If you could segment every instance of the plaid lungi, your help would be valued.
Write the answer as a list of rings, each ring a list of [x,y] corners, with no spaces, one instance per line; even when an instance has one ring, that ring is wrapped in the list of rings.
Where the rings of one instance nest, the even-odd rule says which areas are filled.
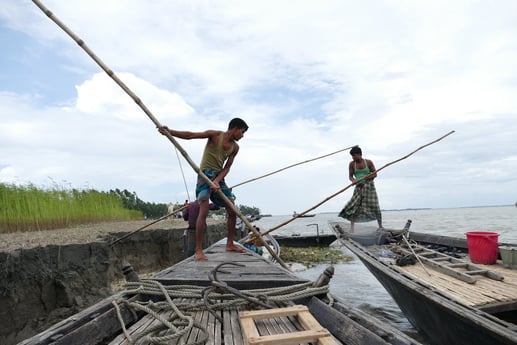
[[[352,197],[339,214],[339,216],[353,222],[366,222],[374,220],[381,220],[381,212],[377,194],[374,183],[370,180],[361,185],[357,185],[354,190]]]

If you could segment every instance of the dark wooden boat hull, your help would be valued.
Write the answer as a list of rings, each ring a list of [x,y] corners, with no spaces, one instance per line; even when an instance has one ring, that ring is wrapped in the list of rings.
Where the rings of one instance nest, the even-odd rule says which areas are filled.
[[[371,254],[361,245],[351,240],[341,239],[342,243],[356,255],[384,287],[393,298],[410,322],[422,333],[426,335],[432,344],[478,345],[517,344],[517,325],[505,322],[494,316],[482,311],[456,302],[446,296],[435,292],[410,276],[404,276]]]
[[[243,254],[225,251],[224,244],[217,244],[204,251],[210,260],[199,262],[189,258],[155,275],[153,279],[160,281],[166,287],[190,285],[203,286],[209,285],[208,272],[223,262],[236,262],[245,263],[245,267],[241,266],[231,266],[218,273],[218,277],[233,288],[253,289],[299,284],[307,281],[250,251]],[[337,344],[370,344],[417,345],[420,344],[396,329],[387,326],[369,315],[353,308],[336,297],[333,307],[315,297],[304,297],[296,300],[296,304],[305,305],[321,326],[325,328],[338,340]],[[105,344],[120,344],[119,339],[124,338],[117,313],[112,304],[121,295],[115,295],[57,324],[45,331],[19,344],[25,345],[74,344],[90,345]],[[220,323],[215,320],[207,322],[217,329],[211,336],[218,343],[229,345],[244,345],[241,327],[238,318],[238,308],[223,312],[224,323]],[[142,316],[140,312],[134,313],[124,304],[119,303],[120,317],[130,333],[132,326],[141,327]],[[146,297],[136,295],[131,297],[142,302]]]
[[[316,236],[318,235],[302,236],[280,236],[272,235],[275,239],[281,246],[292,247],[306,247],[315,246],[324,247],[328,246],[338,238],[333,234],[328,234],[324,235]]]

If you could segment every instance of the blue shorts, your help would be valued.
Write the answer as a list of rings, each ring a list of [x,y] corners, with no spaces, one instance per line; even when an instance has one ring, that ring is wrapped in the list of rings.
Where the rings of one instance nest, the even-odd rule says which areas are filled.
[[[210,189],[210,185],[200,176],[198,176],[196,188],[196,200],[206,200],[210,199],[213,203],[220,207],[226,207],[224,200],[220,197],[218,193],[212,193]],[[229,188],[223,179],[219,183],[221,190],[226,197],[231,200],[235,199],[231,188]],[[219,173],[220,172],[212,169],[204,169],[202,172],[212,181],[216,178]]]

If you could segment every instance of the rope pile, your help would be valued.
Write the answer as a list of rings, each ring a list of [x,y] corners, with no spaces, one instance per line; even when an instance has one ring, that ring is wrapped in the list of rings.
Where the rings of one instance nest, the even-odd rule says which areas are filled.
[[[165,286],[154,280],[144,280],[140,282],[128,283],[124,286],[123,296],[145,295],[149,297],[154,296],[164,297],[164,301],[154,302],[150,299],[146,302],[140,301],[131,301],[124,297],[113,302],[118,318],[127,341],[132,345],[142,341],[155,344],[167,344],[174,340],[178,340],[188,334],[196,327],[200,332],[197,341],[186,343],[184,339],[180,343],[188,345],[204,344],[208,338],[208,331],[201,324],[194,320],[192,312],[207,310],[220,320],[220,316],[215,312],[234,307],[243,306],[252,307],[252,300],[259,300],[265,303],[273,302],[278,306],[286,306],[294,304],[293,300],[308,297],[328,294],[329,290],[327,285],[320,287],[313,287],[313,281],[284,287],[239,291],[248,298],[239,297],[234,294],[214,291],[213,287],[203,287],[188,285]],[[129,335],[119,308],[123,304],[134,312],[143,312],[155,319],[155,325],[137,334]],[[172,299],[186,299],[183,303]]]

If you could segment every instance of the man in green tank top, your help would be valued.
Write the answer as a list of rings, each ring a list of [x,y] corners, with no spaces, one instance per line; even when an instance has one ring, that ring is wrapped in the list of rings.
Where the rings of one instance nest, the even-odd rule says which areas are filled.
[[[349,220],[351,223],[351,232],[354,232],[354,224],[357,222],[364,222],[376,220],[380,229],[382,226],[382,217],[377,194],[373,179],[377,176],[374,164],[371,160],[362,158],[362,149],[358,146],[354,146],[350,151],[353,160],[349,164],[349,180],[356,185],[352,197],[339,214],[339,216]],[[373,172],[375,172],[367,178],[364,178]]]
[[[213,181],[213,186],[208,185],[199,175],[196,187],[196,197],[199,203],[199,213],[196,223],[196,239],[195,260],[206,260],[207,258],[203,251],[202,244],[209,208],[209,200],[211,200],[217,205],[221,207],[225,207],[227,212],[227,238],[226,251],[233,251],[244,252],[244,249],[234,243],[235,228],[236,222],[236,213],[229,207],[224,202],[215,191],[220,189],[231,202],[234,202],[234,196],[231,190],[226,184],[224,179],[229,172],[235,158],[239,150],[237,142],[243,137],[249,126],[240,118],[234,118],[229,123],[227,131],[213,130],[208,130],[200,132],[181,131],[170,129],[166,126],[159,127],[160,134],[169,134],[175,137],[183,139],[207,139],[200,167],[200,171]]]

